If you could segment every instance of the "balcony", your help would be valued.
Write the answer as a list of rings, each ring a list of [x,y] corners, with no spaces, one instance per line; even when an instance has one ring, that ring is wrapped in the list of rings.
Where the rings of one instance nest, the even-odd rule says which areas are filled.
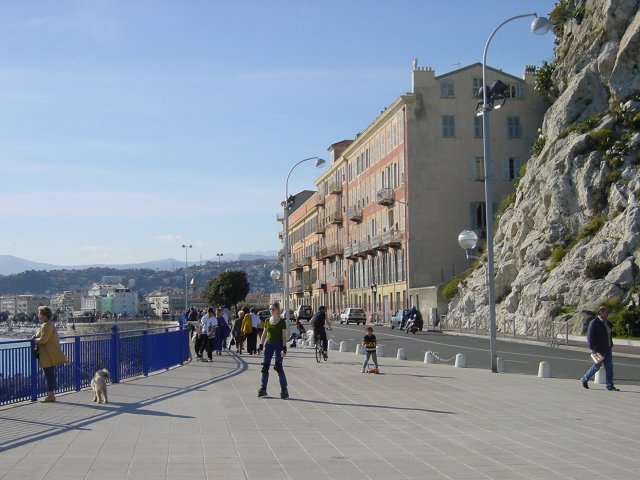
[[[283,260],[284,258],[285,252],[284,254],[284,249],[280,249],[278,252],[278,258],[279,260]]]
[[[348,213],[347,215],[349,220],[359,223],[361,222],[363,217],[362,210],[362,209],[358,207],[353,206],[348,208]]]
[[[359,256],[360,248],[359,244],[357,243],[351,245],[351,254],[352,258]]]
[[[325,226],[324,222],[320,221],[318,221],[314,229],[314,233],[323,235],[325,232]]]
[[[330,224],[342,224],[343,222],[342,213],[339,211],[334,211],[329,214],[327,218],[327,223]]]
[[[379,205],[383,205],[388,206],[393,205],[394,199],[393,189],[389,188],[381,188],[376,194],[376,201]]]
[[[278,237],[281,242],[284,238],[284,236],[285,236],[283,231],[279,231],[278,233]]]
[[[326,290],[326,282],[323,280],[316,280],[313,285],[314,289],[319,290]]]
[[[338,255],[342,255],[343,251],[343,249],[341,245],[332,245],[328,247],[328,251],[327,256],[330,257],[336,256]]]
[[[388,231],[383,233],[382,238],[382,242],[383,246],[394,248],[400,247],[402,242],[400,233],[395,231]]]
[[[312,262],[312,258],[310,256],[308,257],[304,257],[301,262],[301,264],[303,267],[306,266],[311,266]]]
[[[351,258],[352,256],[352,249],[351,245],[348,245],[344,247],[344,254],[345,258]]]
[[[384,246],[382,244],[382,240],[381,236],[372,236],[370,240],[370,244],[372,249],[380,249]]]
[[[280,222],[284,222],[284,214],[283,212],[279,212],[277,213],[276,214],[276,221]]]
[[[302,262],[300,261],[292,261],[289,267],[291,271],[298,270],[302,270],[303,268]]]
[[[335,277],[333,283],[334,287],[341,288],[345,287],[344,286],[344,279],[341,277]]]
[[[323,194],[317,193],[316,192],[315,199],[315,205],[318,206],[323,206],[325,203],[325,197]]]
[[[364,240],[360,242],[359,243],[359,255],[361,256],[365,256],[372,250],[371,245],[369,240]]]
[[[340,182],[334,181],[330,181],[328,184],[328,190],[330,194],[338,194],[342,192],[342,183]]]
[[[291,291],[295,293],[303,293],[302,280],[298,279],[293,281],[291,287]]]

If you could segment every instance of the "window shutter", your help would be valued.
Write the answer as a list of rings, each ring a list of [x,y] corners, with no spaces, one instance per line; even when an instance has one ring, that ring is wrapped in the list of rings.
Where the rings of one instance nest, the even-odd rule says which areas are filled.
[[[503,180],[510,180],[509,173],[509,158],[502,160],[503,168]]]
[[[476,170],[475,161],[475,157],[472,157],[468,159],[468,172],[469,180],[474,181],[476,180],[476,174],[475,176]]]

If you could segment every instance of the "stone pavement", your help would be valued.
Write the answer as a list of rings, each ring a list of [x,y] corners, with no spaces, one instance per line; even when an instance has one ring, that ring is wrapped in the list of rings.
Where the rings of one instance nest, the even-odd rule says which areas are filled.
[[[290,385],[290,400],[280,400],[276,374],[272,371],[268,398],[258,398],[260,358],[225,354],[210,363],[194,362],[166,372],[110,386],[110,405],[91,404],[92,393],[87,390],[60,396],[56,404],[24,404],[0,410],[0,480],[147,479],[350,479],[638,479],[640,470],[640,428],[640,386],[625,386],[621,392],[607,392],[601,384],[584,391],[578,380],[547,379],[515,374],[493,374],[488,371],[381,358],[381,375],[361,374],[357,354],[332,351],[328,362],[317,365],[311,350],[291,349],[285,363]]]

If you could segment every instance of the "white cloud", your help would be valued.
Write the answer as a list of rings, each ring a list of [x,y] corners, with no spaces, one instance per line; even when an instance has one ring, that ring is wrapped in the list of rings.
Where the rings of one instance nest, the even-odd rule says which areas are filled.
[[[184,242],[184,238],[182,235],[176,234],[162,234],[155,236],[156,237],[154,238],[164,244],[181,244]]]

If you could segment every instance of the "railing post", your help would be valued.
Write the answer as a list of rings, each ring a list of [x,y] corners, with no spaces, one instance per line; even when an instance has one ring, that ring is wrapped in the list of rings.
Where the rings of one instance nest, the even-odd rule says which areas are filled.
[[[81,347],[80,336],[76,336],[74,340],[74,363],[73,367],[74,383],[74,387],[76,391],[81,391],[81,377],[82,373],[81,366]]]
[[[183,318],[181,317],[178,322],[178,328],[179,334],[178,336],[180,352],[180,365],[183,365],[186,359],[185,344],[184,337],[185,339],[185,323]]]
[[[112,327],[111,344],[111,354],[110,371],[111,381],[114,383],[119,383],[120,379],[120,341],[119,328],[117,324]]]
[[[34,351],[36,347],[35,340],[32,339],[30,342],[31,348],[31,373],[30,380],[31,400],[35,402],[38,396],[38,361],[35,357]]]
[[[142,341],[143,351],[142,353],[143,357],[143,375],[148,376],[150,368],[149,353],[149,340],[148,331],[144,329],[143,334],[143,343]]]

